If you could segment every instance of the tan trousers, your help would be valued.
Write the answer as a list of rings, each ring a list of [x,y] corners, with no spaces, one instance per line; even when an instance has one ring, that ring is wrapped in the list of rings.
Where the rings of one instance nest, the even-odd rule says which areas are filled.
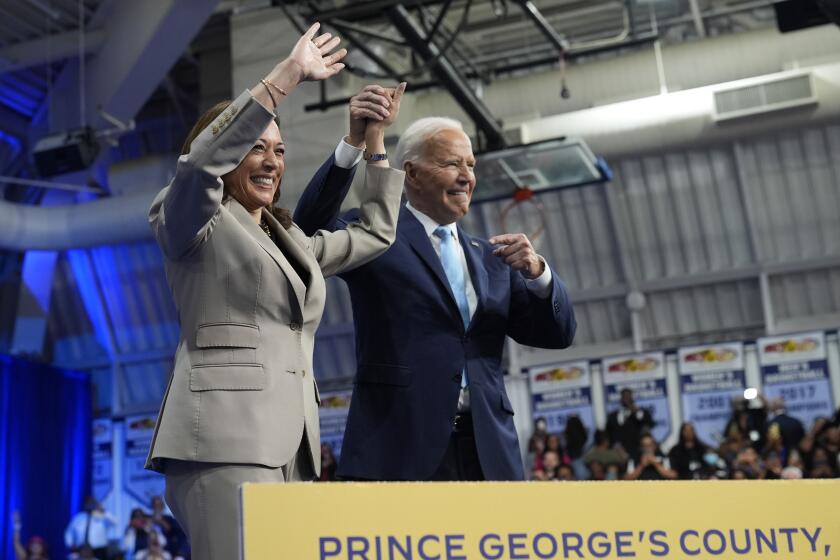
[[[165,500],[190,540],[193,560],[233,560],[241,558],[241,533],[240,488],[244,482],[267,482],[274,483],[310,481],[316,477],[305,440],[298,452],[289,464],[279,468],[271,468],[255,465],[225,464],[167,460],[164,473],[166,481]]]

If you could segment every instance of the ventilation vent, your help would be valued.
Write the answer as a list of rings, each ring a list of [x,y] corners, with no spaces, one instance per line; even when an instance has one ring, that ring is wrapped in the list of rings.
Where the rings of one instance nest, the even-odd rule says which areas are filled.
[[[818,103],[811,73],[803,73],[779,78],[762,78],[760,82],[755,84],[731,89],[721,90],[714,93],[715,111],[714,117],[716,121],[720,121]]]

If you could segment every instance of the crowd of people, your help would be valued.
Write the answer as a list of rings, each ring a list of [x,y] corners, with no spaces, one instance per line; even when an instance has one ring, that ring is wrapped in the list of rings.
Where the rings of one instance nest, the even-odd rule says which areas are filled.
[[[636,405],[630,389],[622,392],[621,406],[609,415],[605,429],[595,431],[592,445],[586,450],[588,431],[578,416],[569,416],[563,434],[547,433],[545,419],[538,418],[528,446],[528,465],[532,479],[545,481],[588,480],[688,480],[740,479],[759,480],[817,478],[832,478],[840,476],[840,410],[831,418],[818,418],[808,429],[797,419],[787,413],[784,402],[780,400],[765,402],[760,399],[753,404],[740,399],[733,402],[733,414],[725,428],[720,442],[704,442],[698,436],[692,423],[686,422],[680,426],[678,441],[665,453],[652,434],[654,423],[649,411]]]
[[[161,496],[154,496],[151,501],[151,511],[146,511],[142,508],[133,508],[128,524],[121,533],[118,529],[118,521],[94,498],[90,495],[85,501],[84,508],[72,517],[66,528],[64,536],[66,548],[70,554],[69,558],[107,560],[190,560],[189,542],[175,519],[168,512]],[[19,540],[16,536],[17,560],[45,560],[49,558],[45,543],[38,537],[31,537],[26,547],[18,546]],[[33,541],[41,547],[31,549]]]
[[[179,524],[168,512],[161,496],[154,496],[151,501],[151,512],[138,507],[132,510],[127,527],[120,533],[115,516],[110,513],[92,496],[87,496],[82,510],[71,518],[64,532],[65,546],[71,560],[190,560],[189,542]],[[13,537],[16,560],[50,560],[49,547],[45,539],[32,533],[24,542],[21,536],[23,529],[19,513],[15,512],[13,518]]]

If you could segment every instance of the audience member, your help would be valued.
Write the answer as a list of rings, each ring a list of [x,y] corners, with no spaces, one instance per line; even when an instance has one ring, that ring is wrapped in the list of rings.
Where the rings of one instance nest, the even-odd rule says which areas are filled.
[[[321,474],[319,480],[323,482],[335,481],[336,479],[337,462],[334,455],[333,450],[331,445],[327,443],[321,443]]]
[[[801,469],[797,467],[792,466],[788,466],[782,470],[781,478],[784,480],[798,480],[803,478],[803,473]]]
[[[584,456],[584,463],[588,468],[592,462],[599,462],[606,470],[611,465],[623,466],[625,464],[627,457],[623,450],[611,447],[610,440],[607,434],[604,430],[596,430],[594,437],[594,446]]]
[[[771,454],[777,455],[783,462],[787,459],[788,451],[783,438],[779,424],[775,423],[769,423],[765,440],[765,445],[761,455],[766,459]]]
[[[83,545],[79,548],[77,553],[71,554],[70,558],[74,560],[91,560],[95,559],[99,560],[95,554],[95,550],[89,545]]]
[[[832,423],[824,430],[822,438],[822,447],[824,447],[829,456],[829,462],[836,473],[840,467],[840,438],[840,426]]]
[[[546,439],[546,452],[555,452],[561,458],[561,462],[566,462],[562,460],[565,456],[565,453],[562,447],[560,437],[556,434],[549,434]]]
[[[781,479],[782,472],[784,468],[782,458],[776,451],[770,451],[764,455],[764,478],[768,480],[776,480]]]
[[[138,551],[134,557],[134,560],[172,560],[173,557],[169,551],[163,549],[163,545],[157,531],[150,531],[148,535],[148,547],[142,550]]]
[[[765,478],[765,469],[756,450],[751,445],[746,445],[737,455],[733,464],[733,478],[755,480]]]
[[[772,400],[768,403],[769,419],[768,424],[769,426],[768,431],[777,429],[786,450],[790,450],[796,448],[805,435],[805,431],[801,422],[797,419],[787,414],[784,400],[780,398]]]
[[[669,460],[661,451],[654,437],[650,434],[646,434],[641,437],[637,446],[639,450],[638,454],[630,459],[627,466],[627,472],[625,476],[625,480],[672,480],[678,477],[677,472],[672,469]]]
[[[535,480],[539,480],[548,481],[557,479],[558,469],[560,465],[560,456],[556,451],[548,450],[543,454],[543,467],[541,470],[535,471],[534,476]]]
[[[704,459],[708,446],[698,440],[693,424],[687,421],[680,426],[679,440],[669,453],[670,466],[678,473],[679,478],[685,480],[702,479],[708,470]]]
[[[632,390],[624,387],[621,391],[620,407],[608,415],[606,429],[612,445],[620,444],[627,454],[632,457],[638,454],[640,437],[649,432],[655,424],[649,411],[636,405]]]
[[[579,416],[572,415],[568,417],[564,431],[565,449],[576,479],[581,480],[586,480],[588,473],[583,460],[583,456],[587,441],[588,436],[588,432]]]
[[[766,423],[767,413],[763,397],[759,396],[753,399],[735,398],[732,402],[733,413],[723,433],[729,434],[733,429],[737,429],[743,439],[757,450],[761,450],[764,445],[764,437],[766,433]]]
[[[164,548],[174,558],[187,558],[189,555],[189,547],[188,540],[185,533],[175,518],[167,512],[165,502],[161,496],[153,496],[151,502],[152,512],[150,517],[153,524],[158,528],[165,538],[165,543]]]
[[[574,470],[570,464],[561,464],[557,469],[557,480],[562,481],[572,481],[577,480]]]
[[[92,557],[102,560],[108,560],[108,547],[110,540],[115,537],[116,521],[112,515],[105,511],[93,496],[87,496],[83,510],[73,516],[65,531],[64,537],[66,547],[72,552],[76,552],[81,558],[81,549],[87,544],[91,549]]]
[[[22,525],[19,512],[15,511],[13,514],[13,542],[16,560],[49,560],[48,548],[45,540],[41,536],[34,535],[29,538],[25,546],[21,543],[21,535]]]
[[[543,464],[543,456],[545,452],[545,437],[531,440],[532,447],[527,456],[527,464],[530,465],[531,480],[535,478],[534,474],[538,471],[542,471],[544,467]]]
[[[738,426],[734,424],[730,424],[724,432],[725,438],[719,448],[718,452],[721,457],[727,464],[731,465],[734,461],[740,451],[747,443]]]
[[[805,465],[801,454],[798,449],[794,449],[789,452],[787,459],[787,466],[797,468],[804,473]]]
[[[828,418],[820,417],[815,420],[813,424],[806,434],[801,440],[798,448],[802,455],[806,470],[804,471],[809,472],[811,468],[812,455],[814,450],[818,444],[818,440],[822,435],[824,430],[829,425]]]
[[[606,471],[604,467],[600,462],[596,461],[591,461],[588,466],[589,474],[589,479],[595,481],[602,481],[606,480]]]
[[[542,442],[544,448],[545,441],[548,435],[547,432],[547,423],[544,417],[538,417],[534,422],[534,431],[529,439],[528,448],[528,452],[535,452],[537,442]]]
[[[166,546],[166,541],[161,530],[141,508],[136,508],[131,511],[129,523],[124,534],[122,548],[125,554],[125,560],[134,560],[136,553],[147,549],[149,544],[150,536],[153,532],[162,546]]]
[[[829,461],[829,455],[825,448],[821,447],[816,447],[813,451],[812,455],[811,468],[808,477],[813,479],[828,478],[834,478],[836,474]]]

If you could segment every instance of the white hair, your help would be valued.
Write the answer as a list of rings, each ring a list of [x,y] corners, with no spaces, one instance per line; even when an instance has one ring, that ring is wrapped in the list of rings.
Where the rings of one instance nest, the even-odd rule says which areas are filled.
[[[463,126],[459,121],[446,117],[426,117],[414,121],[401,136],[395,150],[394,159],[394,164],[397,169],[403,170],[405,161],[415,161],[421,154],[425,141],[442,130],[454,129],[464,131]]]

